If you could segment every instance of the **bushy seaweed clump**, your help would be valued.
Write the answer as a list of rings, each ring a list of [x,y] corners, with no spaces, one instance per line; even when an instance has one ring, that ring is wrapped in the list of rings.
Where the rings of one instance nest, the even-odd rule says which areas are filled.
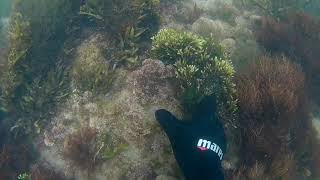
[[[189,32],[181,32],[171,29],[162,29],[157,35],[153,37],[153,46],[151,52],[154,57],[159,59],[168,64],[173,64],[176,70],[176,77],[179,84],[181,93],[179,95],[181,100],[186,107],[187,108],[191,109],[206,95],[211,95],[213,94],[217,96],[221,115],[234,114],[236,111],[235,87],[233,81],[234,69],[229,59],[224,54],[222,48],[211,39],[201,37]]]
[[[237,83],[239,102],[239,121],[241,130],[240,159],[240,163],[237,172],[233,175],[233,179],[300,179],[304,176],[316,175],[318,167],[314,166],[318,159],[314,157],[317,144],[315,139],[316,135],[312,128],[306,97],[304,81],[304,74],[299,66],[291,63],[284,57],[275,58],[267,57],[261,57],[259,61],[250,66],[248,70],[237,76]]]
[[[289,13],[280,21],[270,17],[263,17],[260,25],[257,29],[255,34],[258,42],[269,52],[273,54],[284,54],[289,57],[295,62],[301,65],[306,74],[308,88],[311,93],[312,99],[316,99],[316,101],[320,102],[318,94],[320,88],[319,84],[320,84],[319,78],[317,78],[320,71],[320,63],[319,61],[320,53],[319,49],[320,45],[320,39],[319,35],[320,29],[320,18],[310,16],[301,12],[298,13]]]

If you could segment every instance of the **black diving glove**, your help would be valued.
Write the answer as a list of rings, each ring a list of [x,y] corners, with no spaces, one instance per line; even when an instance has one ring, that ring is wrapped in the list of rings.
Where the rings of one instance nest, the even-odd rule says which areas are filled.
[[[226,143],[224,129],[216,114],[216,101],[214,97],[205,97],[199,105],[197,110],[192,115],[192,121],[183,121],[179,120],[169,112],[163,109],[157,110],[155,116],[167,135],[169,139],[176,159],[180,167],[184,174],[186,180],[224,180],[223,170],[222,172],[221,162],[226,151]]]

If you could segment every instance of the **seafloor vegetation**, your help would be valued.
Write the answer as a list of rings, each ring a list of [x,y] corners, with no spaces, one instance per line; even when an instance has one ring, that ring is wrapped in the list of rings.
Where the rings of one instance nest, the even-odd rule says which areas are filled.
[[[320,2],[315,0],[88,0],[5,0],[0,2],[0,179],[47,180],[78,179],[149,179],[166,180],[183,179],[170,148],[169,142],[152,115],[156,109],[165,108],[182,117],[188,115],[205,95],[216,95],[218,103],[218,113],[224,125],[228,141],[228,151],[222,163],[226,180],[281,180],[320,179],[320,173],[320,112],[320,84],[320,35]]]

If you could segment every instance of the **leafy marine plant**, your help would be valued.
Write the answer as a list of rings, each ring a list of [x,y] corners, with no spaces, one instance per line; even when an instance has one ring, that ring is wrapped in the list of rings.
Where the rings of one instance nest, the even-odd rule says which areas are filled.
[[[150,38],[159,30],[160,24],[160,17],[159,12],[160,0],[143,0],[142,2],[141,0],[141,4],[139,7],[139,15],[138,20],[136,23],[136,28],[142,29],[146,30],[142,33],[141,40],[141,41],[145,41],[150,42]]]
[[[152,56],[158,58],[167,64],[174,64],[180,60],[187,60],[190,62],[194,62],[197,58],[206,56],[210,57],[222,57],[224,56],[223,52],[222,47],[216,44],[212,41],[204,38],[195,34],[188,32],[183,32],[172,29],[161,29],[157,35],[153,37],[153,45],[151,50]]]
[[[82,15],[94,18],[98,25],[105,28],[111,32],[115,35],[118,35],[118,32],[125,28],[129,25],[133,26],[134,25],[138,25],[141,29],[143,25],[144,27],[151,31],[154,31],[152,23],[158,23],[159,19],[156,9],[160,2],[155,0],[135,0],[131,1],[123,0],[88,0],[81,6],[80,13]]]
[[[13,158],[5,159],[5,165],[0,168],[0,176],[4,179],[11,177],[10,179],[16,179],[19,173],[24,172],[28,169],[29,165],[34,159],[34,153],[30,145],[30,137],[40,132],[54,111],[56,103],[64,98],[68,93],[67,73],[65,72],[66,65],[62,58],[58,58],[58,51],[63,45],[65,37],[64,29],[68,23],[67,17],[70,18],[71,12],[66,9],[71,8],[69,3],[65,4],[64,9],[59,6],[60,1],[49,1],[50,6],[43,1],[36,0],[27,2],[16,0],[8,29],[9,37],[9,49],[7,62],[5,62],[4,71],[1,75],[2,88],[1,95],[1,103],[4,107],[0,107],[6,111],[6,116],[1,125],[1,131],[7,133],[3,138],[9,140],[9,145],[13,147],[10,153]]]
[[[139,51],[141,47],[138,42],[141,40],[141,35],[144,33],[145,29],[137,29],[133,27],[127,27],[123,33],[121,33],[119,47],[120,50],[115,57],[120,59],[118,60],[120,64],[123,64],[129,67],[134,67],[138,65],[139,63]]]
[[[120,52],[118,57],[123,63],[129,67],[135,67],[141,64],[140,56],[144,54],[145,50],[147,49],[150,42],[150,38],[158,31],[160,24],[160,17],[158,11],[158,7],[160,2],[156,0],[139,0],[132,4],[133,8],[132,12],[136,12],[136,17],[132,23],[123,27],[120,31],[119,38],[120,42],[119,45]]]
[[[67,65],[62,57],[67,55],[59,53],[63,46],[67,35],[67,30],[71,20],[77,12],[78,1],[45,1],[39,0],[25,1],[15,0],[9,28],[9,39],[10,43],[8,59],[6,70],[3,78],[4,80],[3,95],[6,107],[9,113],[10,118],[15,120],[5,122],[11,127],[14,134],[18,135],[29,134],[35,132],[33,128],[40,129],[44,122],[53,111],[55,103],[64,97],[68,88],[67,74],[65,70]]]
[[[117,47],[118,51],[115,55],[114,59],[119,61],[118,64],[127,65],[125,66],[133,67],[140,63],[140,57],[145,51],[146,42],[150,42],[150,37],[156,32],[157,32],[160,25],[160,17],[158,11],[159,1],[155,0],[135,0],[131,1],[123,0],[88,0],[81,8],[80,14],[94,20],[99,27],[104,29],[116,39],[118,45]]]
[[[230,61],[224,54],[222,48],[211,39],[201,37],[189,32],[182,32],[171,29],[162,29],[157,35],[153,37],[153,46],[151,52],[153,57],[157,58],[168,64],[174,65],[176,72],[176,78],[180,88],[181,92],[179,95],[180,99],[187,109],[192,109],[205,95],[216,95],[218,100],[220,115],[234,115],[237,109],[235,94],[235,87],[232,80],[233,78],[234,70]]]

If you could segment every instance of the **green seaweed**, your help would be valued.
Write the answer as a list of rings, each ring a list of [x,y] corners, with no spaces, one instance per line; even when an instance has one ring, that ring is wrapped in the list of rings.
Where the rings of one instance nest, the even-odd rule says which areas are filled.
[[[120,40],[119,46],[120,50],[118,54],[116,55],[120,64],[123,64],[129,67],[134,67],[138,65],[139,65],[140,61],[139,52],[140,47],[139,42],[141,38],[141,35],[147,30],[145,29],[139,29],[132,27],[127,27],[124,33],[120,34],[119,38]]]
[[[56,103],[64,98],[68,92],[68,85],[69,83],[67,70],[68,64],[64,58],[71,57],[59,51],[65,47],[65,41],[68,34],[67,32],[73,18],[76,13],[77,1],[66,1],[55,0],[51,1],[33,0],[27,1],[15,0],[9,28],[9,49],[8,60],[3,77],[4,86],[3,91],[4,102],[10,118],[6,122],[15,135],[34,134],[33,128],[40,129],[50,117],[54,111]]]
[[[160,17],[157,9],[160,3],[159,1],[153,0],[135,0],[131,1],[123,0],[89,0],[81,7],[80,14],[88,18],[89,20],[95,22],[97,26],[104,29],[116,39],[118,46],[116,47],[117,51],[114,56],[113,59],[116,63],[131,68],[141,64],[141,60],[140,56],[144,54],[149,42],[151,42],[149,38],[157,32],[160,25]]]
[[[237,104],[235,86],[233,80],[234,70],[230,60],[223,53],[222,47],[215,43],[212,38],[204,38],[189,32],[181,32],[171,29],[162,29],[157,35],[153,37],[153,46],[151,52],[152,56],[159,59],[168,64],[173,64],[176,70],[176,77],[180,87],[180,91],[179,96],[186,109],[192,110],[201,100],[205,95],[216,95],[218,103],[220,115],[225,116],[233,116],[237,110]]]

